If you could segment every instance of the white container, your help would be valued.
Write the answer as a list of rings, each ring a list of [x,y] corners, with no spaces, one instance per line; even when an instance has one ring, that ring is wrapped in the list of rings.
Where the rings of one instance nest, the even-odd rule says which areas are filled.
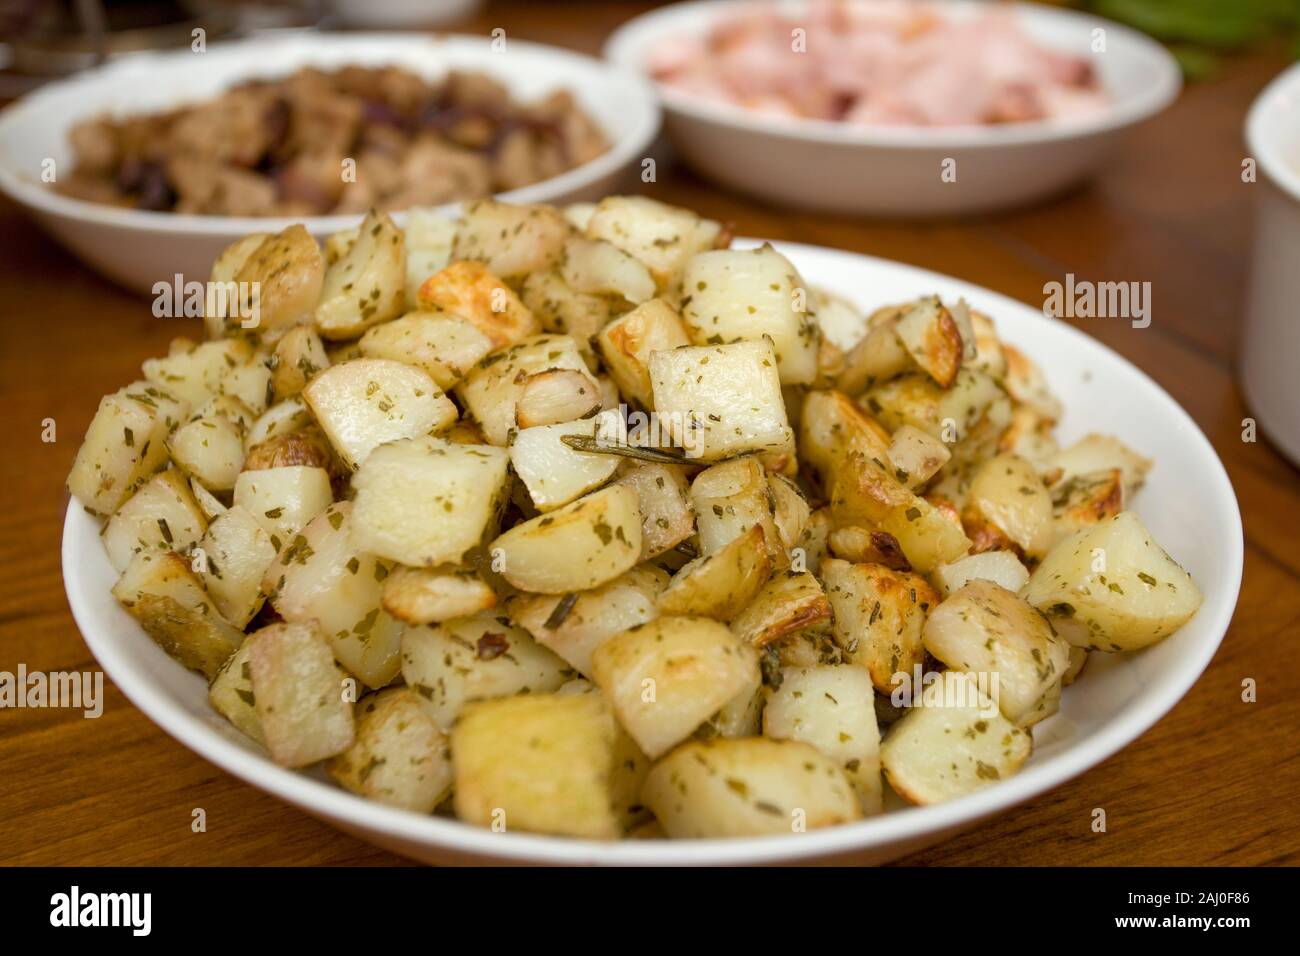
[[[686,160],[711,179],[756,196],[791,206],[838,213],[916,217],[979,213],[1026,203],[1058,192],[1092,174],[1121,142],[1124,131],[1163,110],[1181,90],[1181,74],[1175,60],[1162,46],[1138,32],[1104,19],[1037,4],[998,4],[1015,8],[1018,21],[1029,36],[1049,47],[1089,57],[1113,103],[1099,115],[971,128],[872,128],[833,122],[768,116],[739,106],[715,103],[660,83],[667,132]],[[613,62],[644,72],[650,50],[665,38],[703,34],[714,21],[735,14],[732,4],[703,0],[660,8],[629,21],[612,35],[603,52]],[[945,0],[931,4],[945,15],[969,18],[988,6],[966,0]],[[955,160],[956,181],[944,181],[944,161]],[[1105,52],[1092,52],[1097,29],[1104,31]],[[800,3],[782,3],[784,8],[799,9]]]
[[[1293,66],[1275,79],[1257,99],[1248,116],[1246,130],[1248,148],[1261,176],[1253,188],[1258,191],[1252,265],[1240,362],[1241,382],[1246,401],[1263,431],[1286,456],[1300,466],[1300,65]]]
[[[56,172],[72,168],[67,133],[77,120],[103,114],[152,112],[210,98],[245,80],[288,75],[307,65],[333,70],[349,64],[402,66],[432,81],[453,68],[490,73],[522,100],[539,99],[558,88],[571,91],[583,109],[603,128],[612,146],[608,152],[559,176],[499,195],[506,201],[557,203],[599,198],[623,185],[659,130],[660,114],[653,86],[641,76],[596,59],[546,46],[508,39],[503,51],[494,53],[488,37],[299,33],[214,44],[202,55],[189,51],[132,54],[68,80],[50,84],[0,112],[0,188],[32,214],[38,223],[99,273],[134,290],[146,292],[158,281],[172,282],[175,274],[206,281],[217,254],[233,241],[251,233],[276,231],[301,221],[318,240],[359,222],[359,214],[288,218],[207,216],[124,209],[62,196],[41,180],[44,161],[54,159]]]
[[[1037,361],[1066,410],[1057,434],[1069,443],[1092,431],[1109,431],[1156,463],[1133,506],[1157,540],[1191,573],[1205,596],[1198,614],[1168,639],[1133,655],[1095,654],[1078,680],[1064,691],[1060,712],[1034,727],[1034,752],[1021,773],[963,798],[927,807],[890,806],[884,814],[853,824],[783,836],[685,841],[638,840],[603,842],[491,830],[370,802],[332,785],[321,773],[307,774],[281,768],[209,707],[206,681],[170,658],[111,597],[110,590],[117,576],[105,555],[97,521],[72,501],[65,520],[62,566],[70,607],[91,651],[125,697],[182,744],[241,779],[363,839],[422,861],[661,865],[827,862],[882,863],[935,843],[1040,794],[1093,767],[1141,735],[1175,706],[1211,660],[1231,620],[1241,579],[1243,548],[1240,514],[1231,484],[1211,445],[1179,405],[1138,368],[1083,333],[1024,304],[966,282],[889,261],[805,245],[774,242],[811,286],[840,294],[864,309],[930,294],[966,301],[996,319],[1000,335]]]

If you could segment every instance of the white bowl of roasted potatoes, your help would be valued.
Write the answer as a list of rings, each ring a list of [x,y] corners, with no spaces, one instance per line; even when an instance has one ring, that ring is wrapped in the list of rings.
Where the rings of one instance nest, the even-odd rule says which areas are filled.
[[[70,474],[63,561],[70,606],[93,652],[124,693],[172,736],[231,773],[353,833],[423,861],[655,864],[886,860],[933,842],[1079,774],[1138,736],[1172,707],[1206,666],[1229,624],[1241,576],[1241,526],[1233,491],[1213,450],[1185,412],[1142,372],[1071,327],[980,287],[897,264],[813,247],[734,240],[720,224],[642,196],[560,208],[478,202],[455,221],[418,215],[402,230],[380,213],[320,246],[301,226],[232,244],[213,265],[202,329],[144,364],[139,380],[102,399]]]

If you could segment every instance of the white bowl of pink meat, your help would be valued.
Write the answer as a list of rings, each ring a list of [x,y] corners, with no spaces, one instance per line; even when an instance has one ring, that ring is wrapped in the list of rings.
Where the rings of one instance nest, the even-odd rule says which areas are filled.
[[[615,33],[604,48],[607,59],[648,74],[658,85],[672,142],[685,159],[710,179],[779,204],[821,211],[892,216],[937,216],[982,213],[1046,198],[1080,182],[1099,168],[1129,128],[1157,114],[1176,98],[1182,85],[1177,62],[1162,46],[1138,32],[1101,18],[1037,4],[972,2],[968,0],[802,0],[795,2],[739,1],[678,3],[633,19]]]

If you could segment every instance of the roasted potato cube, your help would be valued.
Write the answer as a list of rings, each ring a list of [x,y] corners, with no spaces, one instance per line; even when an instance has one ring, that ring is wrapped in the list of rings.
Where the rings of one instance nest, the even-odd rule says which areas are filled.
[[[627,462],[620,466],[617,483],[633,488],[637,492],[642,520],[642,547],[640,559],[645,560],[656,557],[673,548],[691,536],[695,529],[694,515],[689,498],[689,486],[682,466],[637,462]]]
[[[807,307],[809,291],[793,264],[768,244],[756,249],[740,250],[714,250],[698,253],[687,262],[683,274],[682,318],[697,345],[769,340],[775,353],[781,385],[811,384],[816,377],[819,330]]]
[[[199,416],[177,428],[167,439],[167,449],[177,465],[211,491],[226,492],[233,490],[245,459],[243,433],[239,423],[219,413]]]
[[[236,650],[220,668],[209,689],[209,701],[213,708],[228,720],[236,729],[260,744],[265,745],[265,740],[257,715],[252,685],[251,662],[252,642],[246,637]]]
[[[352,485],[355,492],[354,533],[359,548],[412,567],[459,563],[465,552],[479,544],[495,523],[508,489],[508,454],[493,446],[453,444],[432,436],[395,441],[374,450],[353,477]]]
[[[773,473],[767,476],[773,507],[772,516],[778,532],[781,549],[787,553],[797,546],[811,514],[811,507],[802,492],[794,482],[782,474]]]
[[[333,366],[317,376],[303,392],[306,402],[341,459],[354,471],[377,446],[400,439],[423,436],[449,428],[457,419],[457,409],[426,373],[412,366],[385,359],[357,359]]]
[[[1123,511],[1125,495],[1122,471],[1118,467],[1105,471],[1073,475],[1052,487],[1054,540],[1059,540],[1085,528],[1092,526]]]
[[[952,314],[945,308],[937,297],[928,297],[917,301],[900,316],[894,325],[895,333],[916,364],[923,370],[943,389],[952,385],[961,366],[964,346],[959,328]]]
[[[1045,418],[1054,421],[1059,421],[1062,413],[1061,403],[1052,393],[1040,368],[1024,354],[1013,346],[1004,343],[1002,349],[1006,365],[1002,386],[1012,399],[1028,406]]]
[[[690,344],[690,338],[678,312],[663,299],[651,299],[604,326],[596,337],[597,346],[608,370],[621,392],[648,409],[653,407],[653,396],[649,365],[653,352],[673,349]]]
[[[489,198],[467,203],[458,222],[451,257],[452,261],[467,260],[480,262],[492,273],[508,281],[521,279],[529,274],[554,268],[562,259],[565,242],[575,230],[559,210],[549,206],[505,204]]]
[[[271,359],[264,359],[259,356],[250,361],[232,368],[225,374],[220,383],[218,397],[236,400],[248,409],[249,414],[259,416],[265,412],[274,393],[272,382],[272,371],[268,364]]]
[[[226,660],[234,653],[243,638],[243,634],[222,618],[187,560],[174,553],[161,554],[144,551],[134,556],[112,589],[112,594],[140,624],[143,630],[170,655],[187,667],[212,679]]]
[[[888,451],[888,460],[894,469],[896,478],[911,490],[918,491],[950,460],[951,454],[946,445],[933,436],[910,425],[903,425],[893,435]]]
[[[411,208],[406,214],[405,242],[406,252],[406,266],[405,297],[408,308],[417,303],[419,290],[424,281],[445,267],[449,263],[458,223],[429,209]]]
[[[1039,558],[1046,554],[1054,539],[1052,500],[1033,466],[1015,455],[1003,454],[989,459],[982,463],[973,474],[962,514],[963,523],[976,528],[985,522],[997,529],[1029,558]]]
[[[267,533],[277,552],[311,521],[332,504],[333,498],[329,474],[322,467],[284,466],[240,473],[236,483],[233,498],[234,504],[246,510]]]
[[[240,265],[232,280],[241,287],[255,290],[253,315],[225,322],[227,332],[246,327],[258,334],[277,331],[302,323],[310,317],[321,298],[325,275],[325,260],[317,243],[302,224],[294,224],[259,244]]]
[[[254,471],[281,467],[300,466],[320,468],[341,476],[348,471],[337,458],[328,440],[320,429],[312,425],[298,430],[276,435],[249,448],[243,464],[243,471]]]
[[[186,352],[173,353],[164,358],[147,359],[142,366],[144,377],[154,385],[194,407],[201,405],[219,393],[222,382],[232,369],[248,361],[253,355],[252,347],[245,341],[232,339],[203,343]]]
[[[289,330],[277,341],[270,363],[270,385],[276,402],[298,396],[314,377],[329,366],[330,362],[320,335],[310,326],[299,326]]]
[[[813,747],[824,756],[837,762],[856,792],[864,815],[873,815],[882,812],[883,791],[879,755],[880,735],[875,710],[875,692],[869,675],[860,668],[841,665],[783,669],[781,685],[769,691],[763,714],[763,734],[769,738],[800,741]]]
[[[327,643],[310,623],[269,625],[251,635],[249,661],[255,709],[267,747],[276,763],[289,767],[304,767],[347,750],[354,742],[353,706],[345,691],[345,675],[336,664]]]
[[[605,702],[596,694],[571,696],[541,695],[485,701],[469,705],[453,731],[451,740],[455,769],[455,808],[459,818],[503,832],[513,830],[558,834],[594,839],[613,839],[621,834],[621,823],[614,809],[613,781],[617,730]]]
[[[819,581],[810,572],[786,571],[776,575],[764,586],[751,603],[731,618],[731,629],[744,641],[758,648],[810,629],[823,629],[829,626],[832,615],[831,604]]]
[[[652,768],[643,789],[643,797],[670,838],[713,838],[787,834],[852,822],[863,816],[856,795],[837,763],[801,741],[748,738],[693,741],[678,748]]]
[[[348,790],[378,802],[428,814],[450,794],[453,778],[450,742],[419,704],[416,694],[408,688],[394,688],[367,696],[357,706],[354,742],[348,749],[330,759],[327,769],[331,776]]]
[[[896,333],[894,326],[896,318],[886,323],[872,324],[864,335],[843,357],[842,364],[834,381],[835,389],[847,395],[856,397],[868,389],[889,381],[915,367],[914,361]]]
[[[1052,431],[1055,423],[1043,417],[1026,405],[1017,405],[1012,409],[1010,423],[999,439],[997,450],[1014,454],[1030,462],[1040,474],[1046,474],[1052,470],[1052,462],[1060,450]]]
[[[707,618],[661,617],[605,640],[592,653],[592,677],[610,702],[619,721],[646,755],[655,759],[686,738],[722,706],[745,691],[755,691],[761,682],[756,652],[719,623]]]
[[[1104,651],[1132,651],[1153,644],[1176,630],[1196,613],[1203,598],[1193,579],[1156,542],[1134,513],[1125,511],[1056,544],[1035,570],[1021,593],[1028,602],[1052,618],[1074,622],[1078,627],[1062,631],[1070,643]]]
[[[928,501],[915,495],[874,463],[857,454],[851,454],[840,469],[831,489],[831,508],[837,524],[875,527],[890,534],[898,543],[911,566],[920,573],[928,573],[940,564],[953,561],[967,552],[971,545],[960,524],[950,521]]]
[[[779,568],[787,564],[781,532],[776,523],[775,497],[772,493],[767,474],[758,459],[747,457],[717,464],[700,472],[690,486],[690,501],[697,518],[697,529],[701,553],[705,555],[716,553],[757,525],[763,532],[763,542]]]
[[[598,382],[593,388],[593,379],[589,373],[570,369],[550,369],[528,375],[521,383],[523,387],[516,402],[515,413],[516,425],[522,429],[570,422],[590,416],[601,410],[603,399]]]
[[[812,466],[825,488],[829,489],[837,471],[850,453],[857,452],[880,462],[883,468],[890,460],[891,438],[888,432],[844,394],[837,391],[811,391],[805,398],[801,419],[799,450],[801,458]]]
[[[528,631],[539,643],[553,651],[583,675],[590,675],[592,671],[591,659],[595,648],[609,638],[630,628],[654,619],[659,613],[656,600],[668,582],[668,575],[659,569],[643,566],[634,569],[595,589],[561,596],[521,594],[512,599],[509,606],[510,619]]]
[[[791,446],[794,436],[788,424],[773,349],[767,341],[749,341],[723,345],[686,347],[651,353],[650,370],[655,412],[668,427],[675,443],[684,449],[688,457],[709,463],[751,452],[782,452]]]
[[[473,615],[496,606],[497,598],[491,587],[473,570],[454,568],[420,568],[398,567],[385,580],[382,593],[382,607],[393,617],[408,624],[430,624]]]
[[[471,368],[493,349],[492,341],[473,324],[458,316],[438,313],[412,312],[390,322],[369,329],[360,341],[361,353],[368,357],[394,360],[417,367],[425,372],[442,390],[449,390],[461,380]]]
[[[551,512],[518,524],[495,539],[489,549],[506,580],[519,589],[544,594],[559,594],[590,589],[611,580],[634,566],[639,559],[641,544],[641,518],[636,490],[623,485],[612,485],[587,495]]]
[[[102,532],[104,546],[113,567],[121,573],[136,554],[142,552],[187,552],[203,536],[207,523],[182,473],[173,468],[153,476],[113,514]]]
[[[457,388],[464,407],[478,421],[491,444],[503,446],[508,443],[510,431],[516,427],[516,407],[531,374],[554,369],[570,369],[589,375],[586,365],[573,339],[567,336],[545,335],[535,337],[488,356],[470,371]],[[598,384],[591,378],[592,395],[599,394]]]
[[[656,290],[654,279],[645,265],[610,242],[574,237],[565,243],[560,270],[561,275],[567,285],[578,293],[602,296],[625,301],[635,306],[652,298]]]
[[[957,373],[951,388],[943,389],[925,374],[911,373],[871,388],[863,399],[864,406],[892,433],[908,423],[951,446],[964,440],[976,427],[994,401],[1005,396],[995,381],[984,373],[964,368]]]
[[[525,280],[520,294],[524,304],[538,318],[544,332],[569,335],[576,341],[584,357],[595,367],[592,340],[610,319],[614,303],[607,298],[578,292],[569,287],[557,270],[530,273]]]
[[[973,581],[979,580],[992,582],[1014,593],[1018,593],[1029,578],[1029,572],[1014,553],[1004,550],[995,550],[969,555],[949,564],[941,565],[932,573],[931,578],[943,597],[947,598]]]
[[[490,340],[494,349],[504,348],[526,340],[542,331],[538,320],[504,281],[478,262],[462,261],[452,263],[424,281],[419,290],[419,306],[422,310],[447,313],[467,319]]]
[[[950,669],[998,677],[990,693],[1007,719],[1017,724],[1032,710],[1052,685],[1060,682],[1069,662],[1069,645],[1054,634],[1044,617],[1013,593],[993,582],[975,579],[933,608],[925,621],[923,640],[926,650]]]
[[[317,516],[301,532],[288,540],[264,575],[262,586],[275,610],[288,622],[316,623],[338,659],[354,676],[373,689],[389,684],[398,671],[402,626],[381,609],[382,585],[392,568],[356,546],[353,531],[353,504],[341,501]]]
[[[1112,469],[1120,469],[1124,488],[1124,500],[1129,501],[1141,487],[1152,465],[1152,461],[1138,454],[1114,437],[1092,433],[1056,454],[1049,462],[1046,471],[1059,473],[1053,487],[1058,487],[1074,478]]]
[[[713,553],[693,559],[678,571],[657,599],[661,614],[694,617],[709,617],[725,622],[731,620],[754,599],[771,574],[772,562],[761,525],[757,524]]]
[[[371,211],[362,222],[358,236],[344,255],[327,269],[314,315],[315,324],[323,337],[335,340],[352,339],[362,334],[366,329],[401,315],[405,304],[406,265],[404,236],[385,213]]]
[[[886,779],[899,795],[913,804],[927,805],[964,796],[1014,775],[1030,755],[1033,741],[1028,731],[1014,726],[980,690],[969,674],[954,673],[926,691],[924,706],[912,706],[906,715],[892,725],[881,746],[880,756]],[[945,688],[941,694],[930,691]]]
[[[522,429],[515,435],[509,451],[509,457],[516,473],[524,483],[535,506],[542,512],[550,511],[574,500],[606,483],[613,477],[619,465],[619,456],[579,451],[564,443],[563,437],[572,435],[600,438],[616,442],[624,440],[623,418],[617,409],[589,418]]]
[[[265,596],[261,591],[261,583],[277,552],[268,534],[246,509],[235,505],[214,520],[199,543],[202,555],[199,571],[201,579],[223,617],[237,627],[244,628],[262,606]]]
[[[237,240],[226,247],[215,260],[209,278],[209,283],[205,291],[204,316],[205,331],[209,339],[219,339],[238,334],[243,322],[252,322],[252,317],[247,314],[251,302],[239,297],[237,285],[231,285],[246,261],[272,236],[268,233],[255,233]]]
[[[68,490],[87,509],[101,515],[113,514],[142,481],[165,465],[168,459],[165,441],[172,427],[188,413],[188,403],[149,383],[139,382],[103,398],[80,446],[67,481]]]
[[[407,627],[402,640],[401,671],[406,684],[416,693],[422,706],[442,729],[449,730],[468,701],[527,694],[545,694],[557,689],[574,674],[557,655],[536,643],[528,633],[511,625],[508,619],[486,614],[454,619],[436,626]]]
[[[894,571],[879,565],[853,564],[836,559],[822,561],[821,573],[834,615],[834,637],[846,660],[867,670],[875,687],[884,694],[892,693],[902,675],[910,676],[925,663],[922,633],[926,613],[939,603],[939,596],[925,580],[916,575]]]
[[[835,557],[855,563],[881,564],[893,570],[910,571],[911,567],[897,540],[887,532],[872,530],[865,527],[852,525],[837,528],[830,533],[827,543],[831,554]]]
[[[605,240],[617,246],[647,266],[660,290],[670,290],[679,285],[681,273],[690,257],[713,246],[721,236],[721,226],[715,221],[704,219],[692,211],[671,206],[640,196],[612,196],[604,199],[594,208],[584,227],[587,238]]]
[[[245,447],[251,449],[269,440],[286,435],[313,425],[315,420],[300,395],[272,405],[261,415],[255,421],[245,436]]]

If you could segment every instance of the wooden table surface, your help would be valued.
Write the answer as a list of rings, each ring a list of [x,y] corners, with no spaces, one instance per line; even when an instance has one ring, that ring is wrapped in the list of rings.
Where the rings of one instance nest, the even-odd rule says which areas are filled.
[[[955,840],[908,858],[914,864],[1138,864],[1171,865],[1300,863],[1300,652],[1300,476],[1267,443],[1242,441],[1243,402],[1234,369],[1248,261],[1253,186],[1241,181],[1243,116],[1255,93],[1285,64],[1281,56],[1260,53],[1229,61],[1214,78],[1190,87],[1168,112],[1141,130],[1101,178],[1066,197],[1022,211],[972,221],[906,224],[787,212],[729,194],[676,165],[664,165],[648,194],[735,223],[739,232],[860,251],[959,276],[1035,305],[1042,304],[1044,283],[1071,273],[1095,281],[1150,280],[1155,310],[1150,328],[1084,320],[1085,330],[1142,367],[1186,408],[1214,444],[1235,485],[1245,521],[1246,557],[1240,604],[1224,643],[1205,674],[1178,706],[1143,737],[1092,771]],[[147,304],[92,274],[6,202],[0,208],[0,383],[4,452],[0,460],[0,670],[88,670],[96,665],[70,617],[60,571],[60,539],[66,496],[62,483],[99,397],[137,376],[139,364],[178,334],[194,334],[178,320],[154,320]],[[396,864],[402,859],[351,838],[232,778],[167,737],[107,682],[104,714],[94,721],[68,710],[0,710],[0,864]],[[592,51],[637,4],[495,3],[472,27]],[[1108,833],[1091,832],[1091,810],[1107,808]],[[206,810],[207,833],[191,833],[191,810]],[[1258,703],[1241,702],[1242,680],[1258,683]],[[42,421],[57,422],[57,442],[42,442]]]

